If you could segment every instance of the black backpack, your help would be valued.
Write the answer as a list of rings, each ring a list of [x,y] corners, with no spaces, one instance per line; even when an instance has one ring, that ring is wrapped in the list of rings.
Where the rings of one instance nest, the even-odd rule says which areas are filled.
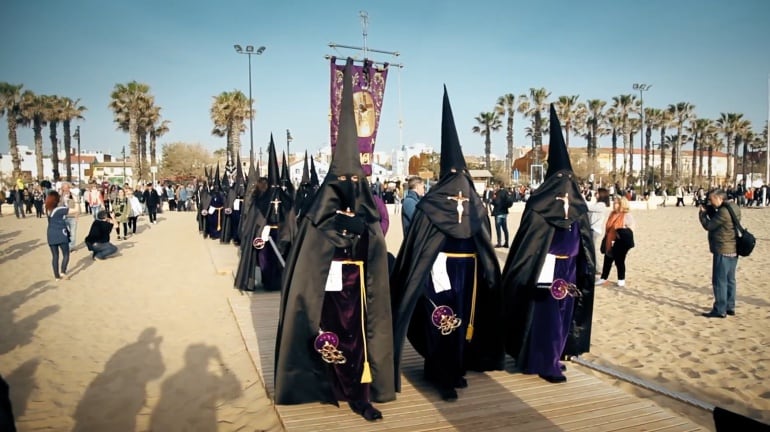
[[[731,206],[726,204],[728,210],[731,216],[734,225],[736,236],[736,249],[739,256],[745,257],[750,256],[756,244],[756,240],[753,234],[750,233],[747,229],[743,227],[737,219]]]

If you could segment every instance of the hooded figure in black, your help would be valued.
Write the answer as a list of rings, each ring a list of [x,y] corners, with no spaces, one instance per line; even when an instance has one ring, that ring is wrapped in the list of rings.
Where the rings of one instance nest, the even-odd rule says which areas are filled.
[[[526,204],[518,231],[513,241],[502,275],[505,299],[506,352],[516,359],[517,367],[525,374],[538,374],[549,382],[566,382],[559,359],[589,351],[594,290],[595,253],[587,205],[574,176],[562,134],[559,120],[551,104],[548,168],[544,182],[532,194]]]
[[[283,285],[275,353],[275,403],[280,404],[296,404],[318,401],[336,404],[347,400],[353,411],[370,421],[382,418],[381,413],[369,403],[395,400],[393,365],[393,347],[390,300],[387,278],[387,249],[380,225],[379,215],[359,159],[353,104],[351,69],[353,59],[349,59],[345,70],[338,141],[328,173],[306,215],[300,221],[296,244],[287,260],[286,275]]]
[[[219,166],[217,165],[216,171],[214,177],[214,186],[209,193],[210,199],[208,207],[203,209],[206,213],[206,233],[209,238],[214,239],[220,239],[222,233],[222,229],[224,225],[225,211],[225,199],[226,197],[219,174]]]
[[[196,204],[198,208],[197,216],[199,224],[199,231],[205,238],[208,237],[208,210],[211,202],[210,185],[213,184],[209,179],[200,184],[197,191],[197,200]]]
[[[241,241],[240,246],[239,263],[234,281],[234,285],[237,289],[250,291],[264,288],[262,281],[262,272],[259,266],[259,257],[262,250],[267,246],[261,238],[260,228],[266,225],[265,216],[260,206],[261,202],[266,200],[266,194],[268,189],[266,180],[259,177],[259,169],[255,170],[254,165],[250,164],[246,196],[244,200],[244,207],[239,227]]]
[[[318,186],[312,186],[311,181],[308,163],[308,156],[306,150],[305,155],[302,178],[295,197],[295,213],[298,219],[304,216],[313,200]]]
[[[455,388],[467,386],[464,377],[466,370],[486,371],[503,369],[504,363],[504,350],[502,328],[502,293],[499,286],[500,268],[491,242],[489,217],[469,175],[459,142],[447,94],[445,88],[443,103],[441,163],[440,179],[417,204],[411,228],[403,242],[390,277],[394,327],[396,374],[398,379],[403,345],[407,337],[416,350],[425,358],[424,371],[426,378],[434,383],[444,400],[454,400],[458,397]]]
[[[296,233],[296,219],[293,208],[293,200],[281,186],[274,142],[271,134],[269,146],[267,190],[256,200],[257,206],[264,218],[256,218],[253,244],[258,250],[258,265],[261,272],[261,279],[265,290],[276,291],[281,288],[281,281],[284,270],[284,264],[290,248],[292,240]]]
[[[228,243],[232,241],[235,245],[240,245],[240,240],[239,227],[246,187],[245,185],[240,156],[237,156],[233,185],[229,189],[227,195],[227,202],[225,210],[225,224],[221,239],[221,243]]]
[[[291,199],[291,205],[293,208],[293,204],[295,197],[295,188],[290,178],[290,174],[286,154],[282,152],[282,162],[280,180],[280,184],[283,189]]]

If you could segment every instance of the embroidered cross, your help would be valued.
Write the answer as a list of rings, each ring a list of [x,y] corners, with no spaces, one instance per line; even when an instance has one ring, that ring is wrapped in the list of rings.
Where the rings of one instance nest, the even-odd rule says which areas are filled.
[[[562,200],[563,202],[563,207],[565,216],[564,219],[568,219],[569,205],[568,197],[568,193],[565,193],[564,197],[558,197],[558,196],[554,199],[558,200]]]
[[[457,201],[458,223],[462,223],[462,216],[464,209],[463,202],[468,201],[469,201],[469,199],[464,197],[463,196],[461,191],[458,191],[458,195],[456,196],[450,196],[446,198],[448,199]]]

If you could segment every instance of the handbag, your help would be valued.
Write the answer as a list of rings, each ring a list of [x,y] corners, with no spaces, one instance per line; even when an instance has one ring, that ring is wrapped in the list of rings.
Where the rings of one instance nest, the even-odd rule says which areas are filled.
[[[736,250],[738,255],[744,257],[750,256],[756,244],[756,240],[753,234],[750,233],[747,229],[743,227],[737,219],[733,210],[729,204],[725,204],[731,216],[734,226],[736,237]]]

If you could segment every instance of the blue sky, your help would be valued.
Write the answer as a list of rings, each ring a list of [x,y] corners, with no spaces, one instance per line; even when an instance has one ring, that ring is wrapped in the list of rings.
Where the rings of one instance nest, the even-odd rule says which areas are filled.
[[[254,146],[265,148],[272,131],[279,146],[285,146],[285,129],[293,133],[292,151],[317,150],[328,143],[329,65],[324,55],[360,55],[350,50],[333,51],[327,44],[364,45],[359,11],[368,11],[368,48],[401,52],[399,59],[373,53],[372,58],[404,63],[404,70],[391,69],[376,150],[394,150],[401,144],[425,143],[439,147],[442,87],[446,83],[465,154],[482,154],[484,138],[471,132],[475,115],[492,109],[498,96],[507,93],[522,94],[532,87],[545,87],[554,99],[561,95],[579,95],[581,101],[593,98],[609,100],[620,94],[634,94],[632,83],[642,82],[654,85],[644,96],[645,107],[663,107],[683,100],[695,105],[698,117],[717,118],[720,112],[741,112],[759,131],[768,117],[768,75],[770,71],[770,2],[765,0],[651,0],[643,2],[624,0],[527,2],[504,0],[477,1],[253,1],[144,0],[122,1],[84,0],[5,0],[0,20],[0,80],[21,85],[39,94],[54,94],[80,100],[88,109],[81,124],[82,149],[119,153],[129,136],[115,129],[108,97],[115,84],[135,80],[148,84],[172,130],[158,141],[200,143],[212,150],[225,147],[224,138],[212,137],[209,111],[213,96],[237,88],[248,94],[248,58],[234,52],[233,44],[267,46],[263,56],[252,56],[252,84],[257,114],[254,121]],[[504,131],[492,136],[493,153],[504,155]],[[6,118],[0,119],[0,151],[8,152]],[[515,140],[518,146],[526,143],[523,132],[526,122],[517,116]],[[19,143],[32,145],[32,130],[20,128]],[[243,149],[248,149],[249,131],[242,136]],[[403,117],[403,135],[399,135],[398,118]],[[45,149],[50,148],[46,130]]]

